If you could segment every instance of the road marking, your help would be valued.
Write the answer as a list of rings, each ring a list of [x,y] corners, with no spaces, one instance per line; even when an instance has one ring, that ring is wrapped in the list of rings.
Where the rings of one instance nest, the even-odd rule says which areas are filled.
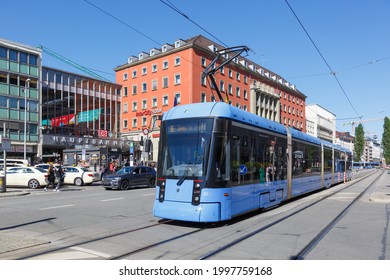
[[[111,256],[111,255],[100,252],[97,251],[84,248],[75,246],[69,248],[71,249],[82,252],[97,256],[102,257],[107,259],[112,257]]]
[[[125,198],[121,197],[123,198],[115,198],[111,199],[99,200],[102,202],[108,202],[113,201],[122,200]]]
[[[147,194],[143,195],[144,197],[149,196],[155,196],[155,193],[151,193],[153,194]]]
[[[46,210],[60,208],[72,207],[76,205],[70,204],[68,205],[64,205],[49,207],[43,208],[38,209],[40,210]]]

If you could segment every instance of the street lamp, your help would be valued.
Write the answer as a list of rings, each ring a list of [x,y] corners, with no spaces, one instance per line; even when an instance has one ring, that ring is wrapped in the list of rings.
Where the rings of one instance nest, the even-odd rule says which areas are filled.
[[[26,147],[27,129],[27,83],[28,85],[28,89],[30,85],[30,79],[28,78],[25,83],[25,90],[24,88],[25,97],[24,102],[25,100],[24,117],[24,160],[26,160]]]

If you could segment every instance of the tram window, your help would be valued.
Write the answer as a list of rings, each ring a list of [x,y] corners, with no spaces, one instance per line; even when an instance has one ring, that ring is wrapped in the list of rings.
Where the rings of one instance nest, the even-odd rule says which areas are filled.
[[[332,173],[332,150],[325,148],[324,149],[324,172],[325,174],[329,174]]]
[[[316,175],[321,175],[321,147],[312,145],[297,141],[293,141],[293,160],[292,162],[293,166],[293,170],[292,174],[293,178],[295,178]]]
[[[287,142],[286,138],[276,136],[263,133],[261,135],[255,131],[233,126],[232,131],[233,135],[240,135],[240,137],[231,136],[231,180],[230,185],[240,185],[244,184],[277,180],[284,180],[287,173],[287,156],[286,154]]]

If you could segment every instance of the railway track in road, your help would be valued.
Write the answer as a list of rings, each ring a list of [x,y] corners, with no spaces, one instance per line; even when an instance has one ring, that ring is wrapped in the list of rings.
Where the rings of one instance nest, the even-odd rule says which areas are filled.
[[[315,205],[345,190],[347,188],[344,188],[325,196],[320,199],[313,202],[300,209],[295,211],[272,222],[250,232],[218,248],[208,252],[200,256],[197,260],[205,260],[210,258],[237,245],[238,244],[255,236],[263,232],[268,229],[281,223],[300,213],[309,209]],[[290,259],[304,259],[307,254],[316,247],[316,246],[329,232],[344,216],[349,210],[370,188],[380,177],[383,173],[383,170],[363,191],[342,211],[315,236],[300,252]],[[363,180],[376,174],[375,172],[361,178],[357,181],[348,186],[348,188],[358,183]]]
[[[197,244],[198,248],[192,248],[192,253],[183,252],[177,258],[185,258],[203,260],[209,259],[236,246],[242,242],[251,238],[305,211],[325,200],[378,173],[372,173],[369,175],[358,179],[347,186],[322,197],[304,206],[273,221],[269,221],[269,217],[263,220],[264,224],[263,226],[256,228],[256,224],[248,217],[228,222],[228,227],[221,227],[221,223],[216,225],[185,223],[169,220],[161,220],[157,223],[153,223],[148,225],[114,233],[96,238],[70,244],[42,251],[18,259],[26,259],[43,258],[60,252],[71,251],[75,248],[100,248],[102,244],[117,243],[119,239],[132,240],[138,240],[138,236],[142,236],[142,241],[134,244],[124,244],[120,250],[113,252],[104,251],[101,255],[91,256],[91,258],[99,258],[116,260],[129,258],[154,259],[158,257],[152,257],[160,254],[159,250],[164,250],[164,245],[174,249],[177,246],[185,246],[190,247],[187,240],[197,238],[202,241]],[[330,223],[297,254],[292,259],[303,259],[337,223],[361,196],[368,191],[370,187],[380,175]],[[218,238],[219,234],[212,237],[219,242],[206,241],[200,233],[207,229],[214,229],[210,234],[220,231],[223,228],[227,229],[226,240],[231,240],[223,245],[223,238]],[[210,247],[214,249],[202,254],[205,250]],[[238,226],[242,228],[235,230],[232,226]],[[250,224],[243,227],[242,221]],[[253,215],[252,217],[258,217],[262,218],[261,215]],[[172,255],[166,255],[165,258],[172,258]],[[159,234],[165,230],[169,233]],[[200,252],[197,258],[196,252]],[[248,228],[255,228],[249,231]],[[192,227],[195,229],[187,230]],[[149,231],[151,228],[153,232]]]

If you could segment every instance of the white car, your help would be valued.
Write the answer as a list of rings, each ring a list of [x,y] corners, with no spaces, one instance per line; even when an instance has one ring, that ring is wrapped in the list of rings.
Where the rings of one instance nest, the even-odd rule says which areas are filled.
[[[93,182],[100,181],[100,173],[91,171],[87,168],[83,167],[63,166],[62,168],[65,173],[64,184],[73,184],[79,186],[92,184]]]
[[[27,186],[33,189],[39,188],[39,187],[47,185],[47,173],[44,169],[32,167],[13,167],[7,168],[6,181],[6,186]]]

